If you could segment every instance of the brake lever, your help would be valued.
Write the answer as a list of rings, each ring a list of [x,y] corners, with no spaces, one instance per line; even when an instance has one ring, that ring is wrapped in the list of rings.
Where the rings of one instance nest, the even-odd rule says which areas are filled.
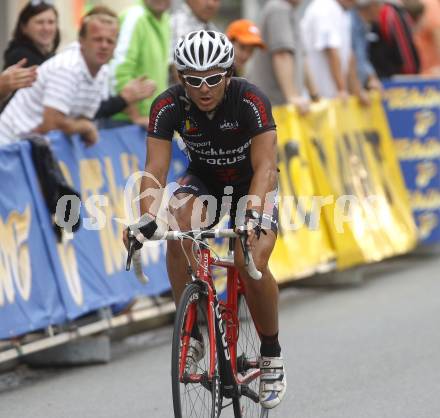
[[[245,266],[249,266],[249,254],[248,249],[246,244],[248,237],[248,231],[243,227],[236,228],[239,235],[239,239],[243,253]]]
[[[130,271],[131,267],[132,258],[135,252],[135,237],[129,234],[132,234],[132,231],[129,231],[128,236],[128,252],[126,264],[126,271]]]

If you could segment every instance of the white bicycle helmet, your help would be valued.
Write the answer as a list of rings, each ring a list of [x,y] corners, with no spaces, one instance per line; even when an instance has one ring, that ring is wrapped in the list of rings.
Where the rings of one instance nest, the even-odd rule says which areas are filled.
[[[228,69],[232,66],[234,59],[234,50],[233,46],[226,36],[222,33],[214,31],[199,30],[191,32],[180,38],[174,50],[174,62],[177,70],[182,71],[186,70],[205,71],[219,67],[224,69]]]

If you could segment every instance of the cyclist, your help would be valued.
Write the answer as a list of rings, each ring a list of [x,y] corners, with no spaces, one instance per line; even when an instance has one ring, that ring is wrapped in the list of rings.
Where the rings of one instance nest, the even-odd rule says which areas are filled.
[[[257,87],[240,78],[232,78],[234,55],[233,46],[224,34],[214,31],[193,31],[181,38],[175,47],[174,60],[181,84],[170,87],[154,100],[150,114],[145,172],[151,174],[142,179],[140,204],[141,214],[151,220],[151,232],[157,228],[155,221],[159,204],[157,193],[159,185],[164,188],[170,163],[174,130],[179,133],[185,144],[190,163],[186,173],[179,181],[180,186],[174,193],[169,209],[172,218],[181,230],[194,229],[194,214],[202,207],[200,222],[216,224],[228,205],[229,196],[231,218],[236,220],[235,225],[244,222],[250,232],[247,244],[251,250],[257,269],[262,272],[262,279],[258,281],[250,278],[244,266],[243,255],[237,240],[235,261],[245,285],[246,300],[261,339],[260,378],[259,398],[263,408],[273,408],[279,404],[286,392],[286,377],[278,336],[278,286],[268,267],[268,260],[276,242],[278,210],[276,206],[277,174],[277,135],[269,101]],[[176,305],[189,279],[187,261],[181,245],[190,253],[191,243],[169,241],[167,249],[167,268]],[[196,363],[204,356],[203,342],[195,329],[191,335],[188,361]],[[224,202],[212,211],[207,195]]]

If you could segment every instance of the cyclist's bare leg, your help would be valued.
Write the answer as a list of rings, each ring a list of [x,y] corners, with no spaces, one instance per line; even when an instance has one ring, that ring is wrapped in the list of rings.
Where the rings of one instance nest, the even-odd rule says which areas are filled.
[[[268,267],[268,261],[275,245],[276,237],[273,231],[266,231],[267,235],[262,233],[256,242],[252,255],[257,268],[262,274],[261,280],[255,280],[249,277],[244,267],[244,262],[243,255],[239,241],[237,241],[235,251],[235,263],[239,270],[246,289],[246,301],[257,329],[262,334],[268,336],[275,335],[278,331],[278,286],[273,276]]]
[[[247,303],[256,327],[260,334],[261,340],[260,352],[261,356],[259,363],[261,373],[260,377],[259,396],[260,404],[265,408],[274,408],[281,402],[285,394],[287,386],[285,369],[278,337],[278,286],[268,267],[268,261],[275,244],[276,236],[272,231],[267,231],[267,235],[261,234],[252,251],[255,264],[262,274],[262,278],[258,281],[249,277],[243,267],[243,259],[242,252],[236,249],[239,266],[240,274],[245,283]]]
[[[188,261],[182,249],[182,245],[191,262],[193,271],[195,272],[196,266],[195,260],[192,256],[192,241],[188,240],[183,240],[183,244],[179,241],[167,241],[167,253],[166,257],[167,265],[167,269],[172,289],[174,301],[177,306],[186,284],[190,279],[188,272]],[[193,195],[185,193],[179,193],[171,199],[169,210],[171,217],[169,223],[172,230],[178,227],[181,231],[199,228],[199,224],[191,225],[194,204],[198,198]],[[202,206],[202,220],[206,215],[206,208],[198,202],[198,207]]]

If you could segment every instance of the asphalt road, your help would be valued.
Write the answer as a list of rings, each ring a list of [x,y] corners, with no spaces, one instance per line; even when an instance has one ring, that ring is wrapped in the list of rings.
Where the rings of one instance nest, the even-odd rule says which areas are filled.
[[[392,263],[392,269],[370,277],[361,285],[342,289],[302,289],[290,288],[282,291],[280,304],[281,340],[284,354],[287,360],[288,392],[286,399],[270,416],[274,417],[301,418],[440,418],[440,258],[414,258]],[[32,370],[22,367],[12,373],[0,375],[0,418],[111,418],[172,417],[172,404],[170,386],[170,354],[171,328],[167,327],[130,338],[113,346],[113,361],[108,365],[56,370]]]

